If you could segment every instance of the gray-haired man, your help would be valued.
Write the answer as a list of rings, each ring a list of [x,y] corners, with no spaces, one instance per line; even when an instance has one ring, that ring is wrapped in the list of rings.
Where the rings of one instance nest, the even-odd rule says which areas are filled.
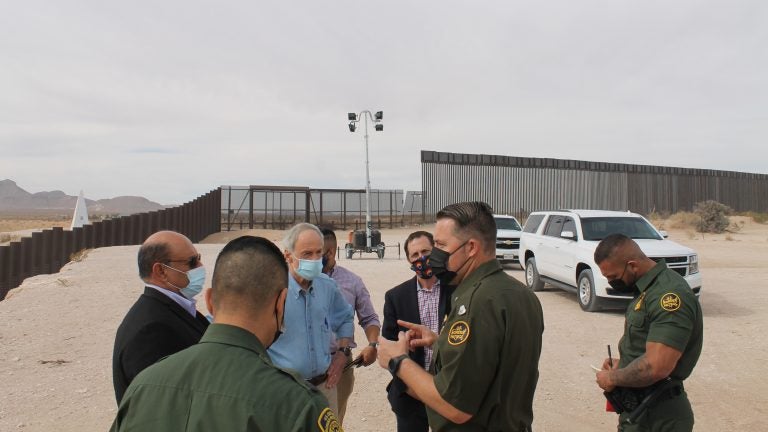
[[[300,223],[291,228],[286,234],[284,241],[284,254],[289,270],[289,283],[285,309],[285,329],[283,335],[268,350],[271,358],[276,365],[294,370],[325,394],[333,411],[338,412],[336,387],[346,362],[346,357],[342,351],[348,346],[353,333],[353,309],[346,301],[334,281],[322,273],[323,235],[316,226],[306,223]],[[339,351],[331,354],[329,344],[332,332],[338,336]]]

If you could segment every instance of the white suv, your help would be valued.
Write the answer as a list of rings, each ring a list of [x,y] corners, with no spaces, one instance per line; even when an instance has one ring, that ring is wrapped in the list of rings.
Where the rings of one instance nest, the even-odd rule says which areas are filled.
[[[698,256],[694,250],[666,239],[666,233],[657,231],[647,220],[640,215],[628,212],[587,210],[562,210],[531,213],[526,221],[520,244],[520,260],[524,265],[527,286],[535,291],[540,290],[547,283],[562,289],[575,292],[580,305],[585,311],[594,311],[612,303],[625,305],[633,297],[619,294],[609,286],[607,279],[603,277],[593,257],[597,243],[609,234],[622,233],[634,239],[646,255],[656,261],[664,259],[669,267],[684,277],[696,296],[700,294],[702,279],[698,266]]]
[[[496,256],[497,260],[503,263],[519,263],[518,254],[519,250],[521,233],[522,229],[517,219],[512,216],[504,215],[493,215],[496,225],[497,230],[496,241]]]

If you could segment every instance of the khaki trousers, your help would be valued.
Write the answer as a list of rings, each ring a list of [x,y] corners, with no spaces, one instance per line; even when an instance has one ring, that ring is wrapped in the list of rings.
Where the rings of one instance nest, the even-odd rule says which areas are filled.
[[[340,422],[343,426],[343,422],[346,410],[348,400],[353,390],[355,380],[354,373],[354,367],[351,367],[343,373],[337,386],[337,392],[338,408],[337,415]]]
[[[331,389],[326,388],[326,382],[322,382],[317,388],[327,399],[329,403],[329,407],[332,411],[338,415],[337,386]]]

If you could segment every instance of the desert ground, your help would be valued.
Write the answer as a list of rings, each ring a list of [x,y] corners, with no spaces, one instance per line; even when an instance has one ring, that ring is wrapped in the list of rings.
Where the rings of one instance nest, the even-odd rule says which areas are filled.
[[[116,411],[111,375],[111,354],[116,327],[144,288],[136,273],[136,246],[93,249],[81,261],[68,264],[60,273],[29,278],[0,303],[0,431],[101,431],[109,428]],[[704,281],[701,300],[705,316],[705,344],[697,367],[685,384],[696,414],[696,431],[733,431],[766,430],[768,410],[768,331],[768,290],[764,288],[768,250],[768,227],[743,218],[743,228],[737,233],[704,236],[685,229],[668,229],[671,239],[698,250]],[[538,293],[545,315],[544,346],[540,363],[540,376],[534,404],[534,431],[615,431],[616,414],[604,412],[604,398],[595,383],[590,365],[601,365],[608,342],[615,348],[622,333],[623,317],[621,312],[582,313],[574,295],[550,288]],[[344,426],[349,431],[394,431],[395,421],[386,399],[385,387],[390,378],[388,372],[375,365],[357,370],[356,384]],[[391,247],[382,261],[371,255],[338,262],[362,276],[370,291],[375,307],[381,314],[385,291],[411,276],[408,263]],[[280,241],[281,231],[253,230],[214,234],[198,246],[210,275],[216,255],[226,241],[247,232]],[[395,246],[404,240],[413,227],[382,231],[383,242]],[[525,275],[517,266],[506,270],[521,281]],[[362,331],[357,327],[357,339],[363,339]]]

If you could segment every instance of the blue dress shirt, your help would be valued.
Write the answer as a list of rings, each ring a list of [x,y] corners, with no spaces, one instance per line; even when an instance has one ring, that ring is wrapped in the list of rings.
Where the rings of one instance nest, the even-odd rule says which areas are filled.
[[[308,290],[304,291],[289,272],[289,283],[285,306],[284,333],[269,347],[268,352],[274,364],[280,367],[294,370],[306,380],[326,372],[331,362],[329,341],[332,331],[339,338],[351,338],[354,332],[353,322],[354,310],[346,301],[334,281],[323,273],[313,280]]]

